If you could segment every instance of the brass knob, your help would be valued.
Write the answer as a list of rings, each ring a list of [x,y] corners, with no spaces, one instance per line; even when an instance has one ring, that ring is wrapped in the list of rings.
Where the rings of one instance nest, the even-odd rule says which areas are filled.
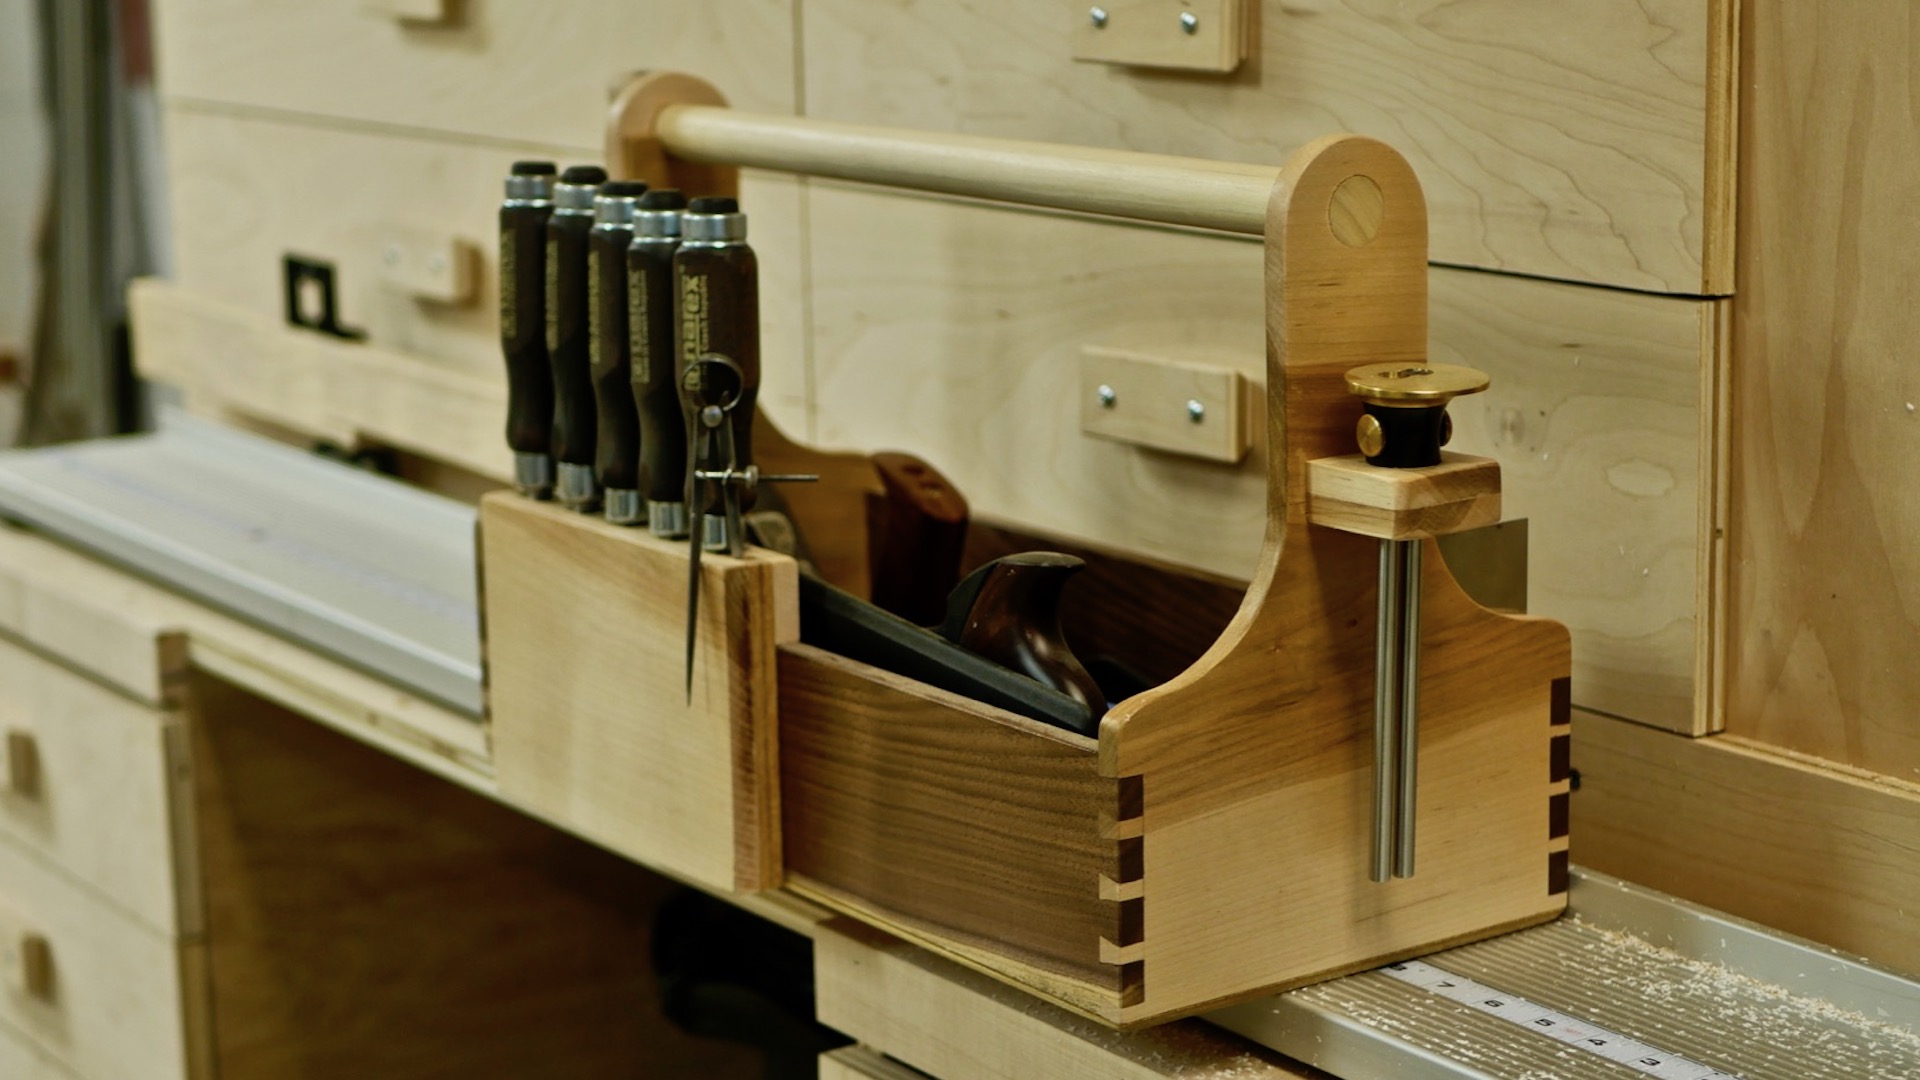
[[[1445,407],[1453,398],[1486,390],[1492,381],[1484,372],[1460,365],[1417,363],[1375,363],[1349,370],[1345,375],[1348,391],[1364,400],[1364,413],[1356,426],[1356,441],[1369,464],[1398,468],[1436,466],[1440,461],[1440,448],[1451,439],[1451,422]]]
[[[1392,407],[1420,407],[1443,406],[1453,398],[1485,391],[1490,385],[1491,379],[1486,373],[1463,365],[1402,363],[1398,364],[1371,364],[1349,370],[1345,377],[1350,392],[1371,403]]]

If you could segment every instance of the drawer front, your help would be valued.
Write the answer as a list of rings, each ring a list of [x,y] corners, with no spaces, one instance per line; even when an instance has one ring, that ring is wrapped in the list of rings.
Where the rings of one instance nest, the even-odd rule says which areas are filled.
[[[5,840],[0,838],[0,1026],[10,1027],[83,1077],[171,1080],[187,1076],[181,949],[172,938],[121,913]]]
[[[927,1075],[912,1069],[864,1047],[854,1046],[821,1054],[818,1063],[818,1080],[928,1080]]]
[[[909,449],[936,463],[964,491],[976,514],[1240,578],[1249,577],[1266,528],[1264,446],[1237,467],[1088,437],[1080,432],[1082,349],[1092,345],[1222,366],[1265,381],[1261,245],[814,184],[810,198],[818,438],[824,446]],[[1695,666],[1703,621],[1699,591],[1709,432],[1702,380],[1718,361],[1708,334],[1718,304],[1461,270],[1435,270],[1430,283],[1431,355],[1489,371],[1493,389],[1455,404],[1456,450],[1493,456],[1503,463],[1506,517],[1529,519],[1531,611],[1566,622],[1575,637],[1575,700],[1603,711],[1684,730],[1693,721]]]
[[[281,0],[169,0],[154,6],[157,68],[163,94],[176,100],[270,108],[378,124],[580,150],[600,148],[609,84],[635,69],[672,68],[699,73],[722,90],[734,105],[759,111],[791,112],[795,93],[792,0],[731,0],[722,4],[643,0],[441,0],[457,17],[445,23],[399,19],[358,0],[316,3]]]
[[[63,1066],[53,1057],[32,1044],[23,1034],[5,1026],[0,1026],[0,1075],[13,1080],[78,1080],[77,1075]]]
[[[176,283],[189,291],[279,322],[285,315],[283,256],[294,254],[333,264],[339,322],[365,333],[366,343],[409,354],[450,372],[505,385],[498,333],[496,218],[502,178],[516,158],[543,155],[539,148],[470,144],[345,130],[171,108],[166,112]],[[741,199],[752,220],[751,241],[760,255],[765,378],[761,396],[775,408],[799,400],[803,387],[800,299],[799,183],[788,177],[751,173],[743,178]],[[472,290],[463,304],[426,300],[395,279],[387,261],[390,246],[418,250],[416,238],[431,238],[436,248],[464,250],[472,268]],[[255,370],[271,358],[238,357]]]
[[[173,832],[175,791],[184,796],[187,783],[185,756],[170,753],[175,721],[165,714],[140,706],[57,664],[5,642],[0,642],[0,745],[7,766],[0,774],[0,834],[74,876],[159,931],[173,933],[192,930],[177,898]]]
[[[876,4],[866,0],[809,0],[805,7],[806,111],[823,118],[1276,164],[1313,137],[1346,131],[1379,137],[1409,157],[1430,200],[1434,261],[1692,295],[1731,291],[1731,111],[1732,77],[1724,68],[1733,34],[1728,0],[1593,0],[1556,4],[1517,0],[1252,0],[1255,56],[1231,76],[1174,75],[1073,61],[1075,32],[1087,20],[1087,4],[956,0],[940,3]]]

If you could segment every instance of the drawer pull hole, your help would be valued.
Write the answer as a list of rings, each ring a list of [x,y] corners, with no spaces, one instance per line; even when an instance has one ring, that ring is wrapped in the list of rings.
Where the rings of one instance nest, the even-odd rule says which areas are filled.
[[[54,970],[51,946],[47,938],[37,933],[25,932],[20,935],[17,946],[21,987],[28,996],[44,1001],[51,1001],[54,993]]]
[[[23,797],[37,797],[41,791],[41,773],[37,742],[32,732],[15,729],[6,732],[6,776],[9,790]]]

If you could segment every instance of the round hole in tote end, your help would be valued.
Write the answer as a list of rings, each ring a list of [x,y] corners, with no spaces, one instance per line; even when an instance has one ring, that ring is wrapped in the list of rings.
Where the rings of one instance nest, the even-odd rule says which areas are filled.
[[[1384,195],[1377,183],[1367,176],[1356,174],[1342,181],[1334,190],[1328,209],[1329,226],[1335,237],[1349,247],[1362,247],[1371,242],[1378,233],[1384,217]]]

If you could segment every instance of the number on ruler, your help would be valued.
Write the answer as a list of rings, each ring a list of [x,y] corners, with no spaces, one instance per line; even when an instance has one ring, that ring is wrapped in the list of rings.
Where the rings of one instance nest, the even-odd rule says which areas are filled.
[[[1602,1029],[1603,1035],[1589,1034],[1599,1026],[1577,1020],[1513,995],[1501,995],[1493,988],[1456,975],[1422,961],[1408,961],[1381,968],[1383,974],[1487,1014],[1503,1016],[1517,1026],[1533,1028],[1563,1044],[1586,1049],[1600,1057],[1662,1080],[1741,1080],[1736,1076],[1676,1055],[1664,1054],[1650,1046]]]

